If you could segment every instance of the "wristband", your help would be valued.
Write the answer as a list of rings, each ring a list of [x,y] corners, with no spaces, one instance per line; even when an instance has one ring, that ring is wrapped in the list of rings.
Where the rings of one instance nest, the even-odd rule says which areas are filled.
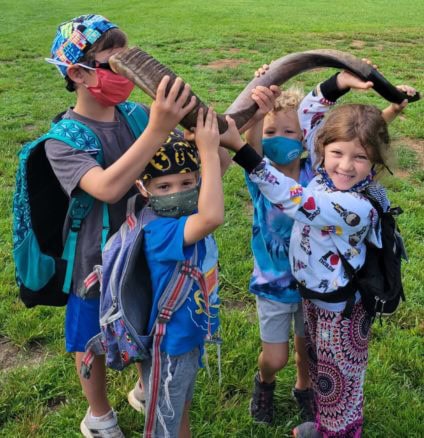
[[[247,143],[231,158],[249,173],[250,173],[261,163],[263,158]]]
[[[344,89],[345,90],[340,90],[337,84],[337,77],[339,73],[337,73],[325,81],[320,84],[321,93],[325,99],[331,102],[336,102],[338,98],[342,97],[342,96],[350,91],[350,88]]]

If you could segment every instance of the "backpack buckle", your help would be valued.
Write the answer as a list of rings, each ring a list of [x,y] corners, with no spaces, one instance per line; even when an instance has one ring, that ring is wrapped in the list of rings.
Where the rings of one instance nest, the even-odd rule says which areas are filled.
[[[82,221],[81,219],[72,219],[72,221],[70,227],[71,231],[76,232],[80,230],[81,229]]]
[[[398,216],[403,213],[403,209],[400,207],[393,207],[395,208],[390,208],[390,212],[392,215],[397,217]]]
[[[89,207],[89,205],[85,203],[77,201],[72,207],[70,212],[70,216],[73,217],[84,217],[85,215],[85,213]]]
[[[181,273],[187,275],[192,276],[195,271],[196,268],[194,266],[184,263],[183,264],[181,267]]]
[[[158,317],[158,322],[160,323],[164,323],[164,324],[168,323],[171,318],[173,311],[168,307],[163,307]]]

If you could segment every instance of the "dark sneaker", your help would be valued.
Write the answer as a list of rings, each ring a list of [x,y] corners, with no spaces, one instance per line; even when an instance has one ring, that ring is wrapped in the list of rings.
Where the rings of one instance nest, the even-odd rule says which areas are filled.
[[[322,438],[322,434],[316,429],[314,423],[312,422],[305,422],[298,426],[293,429],[292,434],[293,432],[293,437],[298,438]]]
[[[296,401],[298,405],[302,421],[307,422],[314,422],[315,417],[316,408],[315,410],[314,392],[312,388],[302,390],[294,388],[293,387],[292,394]]]
[[[273,399],[276,382],[269,383],[261,382],[259,377],[259,373],[257,373],[254,380],[254,389],[252,398],[250,402],[250,413],[253,419],[256,423],[271,424],[274,418],[274,408]]]

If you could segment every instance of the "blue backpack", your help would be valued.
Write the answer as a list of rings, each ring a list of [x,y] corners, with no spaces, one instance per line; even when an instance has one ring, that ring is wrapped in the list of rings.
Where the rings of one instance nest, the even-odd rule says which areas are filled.
[[[73,268],[78,235],[82,222],[93,206],[94,198],[83,191],[69,199],[61,187],[46,156],[44,145],[46,140],[55,139],[63,142],[74,148],[92,153],[99,165],[104,166],[103,150],[99,140],[92,130],[79,121],[64,119],[60,115],[53,121],[49,131],[37,139],[24,145],[19,153],[19,162],[16,177],[16,186],[13,201],[13,254],[15,265],[15,277],[20,290],[20,298],[28,308],[38,305],[61,306],[66,305],[71,285]],[[116,106],[126,120],[136,139],[142,133],[148,123],[148,116],[141,106],[129,101]],[[106,241],[109,230],[109,220],[107,204],[103,203],[103,223],[102,248]],[[64,245],[62,236],[65,219],[68,213],[71,221],[70,229]]]
[[[152,311],[152,289],[149,270],[143,247],[145,226],[157,217],[150,207],[138,205],[141,195],[135,195],[128,200],[126,220],[119,229],[107,242],[102,253],[102,265],[95,268],[101,285],[100,306],[100,322],[101,332],[88,341],[81,366],[81,375],[86,378],[90,378],[91,366],[96,355],[105,355],[106,366],[121,371],[130,364],[152,358],[152,376],[145,430],[153,433],[155,424],[157,399],[159,392],[161,363],[160,346],[166,332],[167,323],[186,300],[195,281],[203,293],[206,303],[208,299],[207,288],[204,276],[198,267],[198,253],[196,244],[191,259],[176,264],[170,280],[159,301],[157,318],[150,332],[148,326]]]

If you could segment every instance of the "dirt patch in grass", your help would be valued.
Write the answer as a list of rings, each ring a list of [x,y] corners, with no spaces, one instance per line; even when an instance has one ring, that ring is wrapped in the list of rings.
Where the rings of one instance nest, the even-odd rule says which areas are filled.
[[[246,212],[250,217],[253,216],[254,210],[253,204],[251,200],[250,199],[246,201],[245,208]]]
[[[6,337],[0,336],[0,372],[24,365],[37,365],[43,361],[46,355],[46,354],[41,345],[37,343],[30,345],[26,351],[16,346]]]
[[[213,61],[205,65],[205,67],[216,70],[219,70],[227,68],[236,68],[238,65],[243,64],[248,62],[247,60],[243,59],[223,59],[219,60]]]
[[[399,139],[394,141],[393,144],[395,147],[401,144],[405,146],[406,146],[412,150],[417,153],[417,159],[422,163],[420,164],[424,164],[424,141],[423,139],[419,139],[406,137],[403,137]]]
[[[365,41],[359,40],[353,40],[349,46],[355,49],[363,49],[365,47],[366,43]]]
[[[242,52],[242,48],[232,47],[227,49],[222,49],[221,48],[220,53],[228,53],[237,54],[241,52]],[[206,48],[201,50],[203,54],[204,53],[207,54],[216,51],[216,49]],[[258,52],[260,51],[250,49],[247,52],[254,54],[260,53]],[[246,50],[243,50],[244,51],[246,51]]]
[[[418,162],[418,165],[411,169],[402,168],[396,167],[395,175],[401,178],[410,176],[413,171],[417,168],[424,169],[424,139],[419,139],[407,137],[402,137],[391,142],[394,149],[402,147],[408,148],[415,153],[415,157]]]
[[[239,310],[245,310],[246,308],[246,302],[242,300],[227,299],[223,299],[222,302],[223,307],[224,307],[227,309],[234,310],[232,309]]]
[[[374,46],[374,49],[378,51],[382,51],[381,52],[385,50],[385,46],[382,44],[378,44]]]
[[[36,127],[36,126],[32,124],[29,124],[24,126],[24,130],[28,132],[32,132],[35,131]]]
[[[56,410],[66,403],[66,397],[62,395],[58,396],[51,398],[47,401],[47,405],[50,410]]]

